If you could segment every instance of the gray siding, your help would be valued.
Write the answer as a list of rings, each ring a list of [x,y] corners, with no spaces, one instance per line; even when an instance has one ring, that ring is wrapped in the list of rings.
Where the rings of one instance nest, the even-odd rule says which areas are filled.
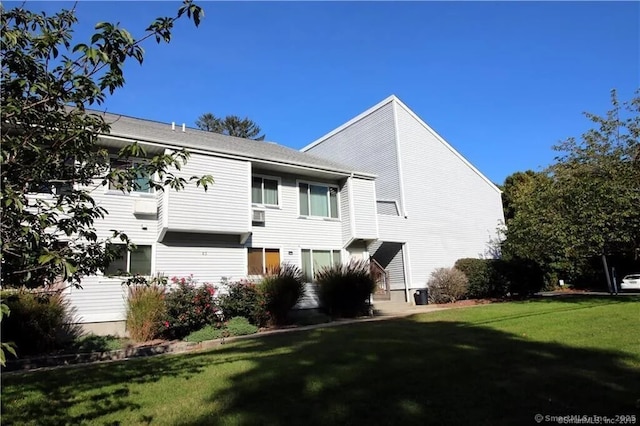
[[[398,206],[395,202],[391,201],[383,201],[377,200],[376,205],[377,213],[383,215],[398,216],[401,214],[398,210]]]
[[[100,276],[93,276],[82,279],[82,289],[70,288],[66,290],[66,295],[73,308],[73,321],[80,323],[84,323],[118,321],[122,321],[126,319],[126,309],[127,287],[123,285],[121,279],[112,279]]]
[[[350,180],[346,179],[340,189],[340,206],[341,212],[346,212],[349,216],[342,220],[342,244],[345,244],[351,239],[353,231],[352,226],[351,210],[349,206],[350,200],[350,187],[351,185]]]
[[[324,249],[332,249],[337,250],[342,248],[343,225],[344,221],[348,221],[348,211],[344,211],[342,207],[342,192],[339,193],[339,219],[317,218],[306,218],[300,217],[299,208],[298,176],[269,172],[269,176],[280,178],[280,206],[276,208],[265,207],[265,224],[251,227],[252,234],[247,243],[247,247],[274,248],[281,249],[281,261],[301,265],[301,248]],[[311,179],[315,182],[338,185],[338,182],[325,181],[321,182]],[[261,175],[267,175],[267,172],[255,172]]]
[[[249,231],[250,223],[250,163],[245,161],[222,158],[198,154],[192,154],[187,164],[176,175],[181,176],[187,179],[194,175],[212,174],[216,182],[210,186],[206,193],[202,187],[196,187],[195,184],[186,186],[182,191],[168,191],[168,230],[178,232],[225,233],[241,234]]]
[[[404,174],[407,220],[404,229],[411,254],[411,285],[415,288],[424,287],[431,273],[435,268],[452,266],[457,259],[464,257],[480,257],[486,253],[490,239],[495,238],[497,226],[503,218],[500,192],[470,165],[451,147],[417,119],[401,104],[397,102],[396,107],[402,169]]]
[[[378,199],[396,200],[400,203],[400,177],[397,165],[398,161],[393,110],[393,103],[389,102],[351,125],[311,147],[306,151],[312,154],[337,161],[366,172],[376,174],[376,191]]]
[[[239,279],[246,276],[246,249],[240,244],[237,236],[227,235],[178,233],[168,232],[162,243],[157,243],[156,254],[156,271],[170,277],[176,276],[180,277],[192,275],[201,283],[207,282],[217,285],[223,276],[233,279]]]
[[[374,181],[354,178],[350,179],[350,194],[353,198],[351,205],[354,208],[352,214],[354,218],[355,229],[351,231],[354,238],[370,240],[378,238],[378,230],[375,199],[376,190]]]
[[[487,253],[488,243],[496,237],[496,230],[503,218],[500,191],[396,98],[392,96],[304,149],[311,153],[348,164],[379,176],[376,181],[377,205],[377,219],[380,241],[406,242],[400,255],[390,264],[397,272],[402,261],[409,265],[407,274],[404,278],[409,288],[423,288],[434,268],[450,266],[460,257],[480,257]],[[388,201],[397,200],[399,204],[399,213]],[[392,288],[400,288],[396,281]]]
[[[140,197],[147,198],[155,201],[159,198],[161,194],[144,195],[130,194],[124,194],[119,191],[110,191],[105,189],[105,187],[100,187],[95,190],[91,194],[97,204],[106,209],[108,213],[104,219],[95,222],[97,232],[100,239],[111,237],[113,228],[119,230],[127,234],[132,241],[138,244],[150,244],[156,241],[158,230],[158,221],[156,216],[138,216],[134,215],[134,207],[135,203]]]

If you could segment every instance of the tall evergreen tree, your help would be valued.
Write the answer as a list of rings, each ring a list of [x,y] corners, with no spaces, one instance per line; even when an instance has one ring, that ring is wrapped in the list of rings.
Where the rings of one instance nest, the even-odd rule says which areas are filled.
[[[247,117],[241,118],[235,115],[230,115],[223,118],[217,118],[213,113],[205,113],[196,120],[196,125],[202,130],[243,138],[261,141],[265,138],[264,134],[260,135],[261,129],[256,123]]]

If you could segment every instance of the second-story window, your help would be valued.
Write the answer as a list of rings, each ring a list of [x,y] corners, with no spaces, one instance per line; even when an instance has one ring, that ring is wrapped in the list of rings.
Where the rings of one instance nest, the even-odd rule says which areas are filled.
[[[138,193],[148,194],[153,192],[153,188],[149,184],[150,176],[142,170],[140,170],[133,182],[131,192]],[[120,159],[111,157],[110,162],[110,167],[124,170],[144,165],[144,160],[140,159]],[[109,190],[115,190],[119,189],[115,182],[109,182]]]
[[[278,193],[278,180],[264,177],[260,177],[254,176],[252,180],[252,203],[256,204],[279,206]]]
[[[299,183],[300,216],[312,216],[332,218],[338,218],[338,201],[337,196],[338,192],[338,188],[334,186],[313,184],[309,183]]]

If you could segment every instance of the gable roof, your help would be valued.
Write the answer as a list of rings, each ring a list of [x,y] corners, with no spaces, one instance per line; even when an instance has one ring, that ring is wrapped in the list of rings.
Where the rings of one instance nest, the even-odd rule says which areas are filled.
[[[465,158],[424,121],[396,96],[392,94],[387,98],[328,133],[309,144],[301,149],[302,152],[306,152],[316,146],[322,143],[331,137],[373,113],[389,103],[394,103],[402,108],[441,143],[457,157],[468,167],[491,187],[501,194],[502,192],[492,181],[483,174]],[[397,122],[393,125],[397,126]]]
[[[90,110],[89,113],[102,116],[111,127],[109,135],[138,141],[155,143],[172,147],[178,147],[237,157],[252,161],[278,164],[325,172],[329,172],[347,175],[353,175],[370,179],[375,178],[373,174],[354,170],[348,166],[307,153],[283,146],[273,142],[257,141],[210,132],[188,127],[183,131],[182,125],[175,125],[173,129],[171,124],[98,111]]]

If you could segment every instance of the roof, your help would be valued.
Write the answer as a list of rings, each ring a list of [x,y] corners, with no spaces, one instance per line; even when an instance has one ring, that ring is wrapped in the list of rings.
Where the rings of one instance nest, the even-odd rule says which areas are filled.
[[[180,125],[175,125],[173,130],[171,124],[98,111],[90,110],[89,113],[101,115],[111,127],[110,135],[139,141],[156,143],[173,147],[177,146],[207,152],[240,157],[258,162],[274,163],[295,166],[310,169],[368,178],[376,178],[373,174],[354,170],[349,166],[306,153],[271,142],[247,139],[210,132],[188,127],[184,128]]]

